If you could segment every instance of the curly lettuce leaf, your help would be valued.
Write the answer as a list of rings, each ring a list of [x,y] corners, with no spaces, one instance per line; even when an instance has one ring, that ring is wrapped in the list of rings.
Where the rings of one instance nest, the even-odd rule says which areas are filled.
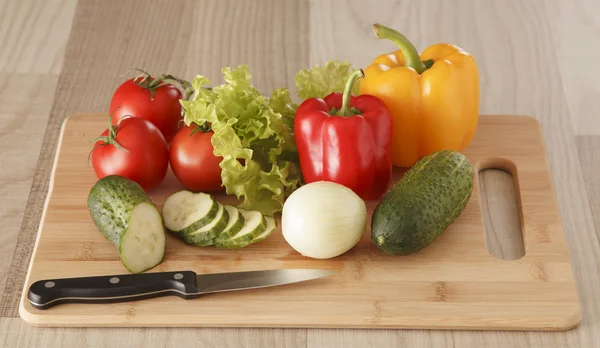
[[[212,139],[214,155],[224,157],[220,164],[222,181],[227,193],[243,199],[239,207],[251,210],[257,210],[266,215],[271,215],[282,210],[284,200],[300,183],[301,179],[293,130],[293,120],[297,106],[292,102],[287,89],[276,89],[270,99],[264,96],[251,84],[251,76],[246,65],[241,65],[234,69],[228,68],[223,69],[225,83],[211,89],[205,88],[211,82],[206,78],[198,75],[192,84],[195,91],[190,100],[182,102],[185,124],[209,122],[214,132]]]
[[[303,99],[316,98],[323,98],[333,92],[343,92],[347,80],[356,69],[352,69],[350,63],[346,62],[335,61],[327,61],[324,65],[319,64],[308,69],[303,69],[297,72],[295,79],[296,86],[298,90],[297,95]],[[352,93],[358,95],[358,84],[355,84]]]
[[[194,92],[189,99],[180,101],[184,112],[184,122],[188,125],[195,123],[199,125],[210,124],[214,132],[212,143],[215,155],[224,157],[220,163],[222,180],[228,194],[234,194],[238,199],[242,198],[241,209],[257,210],[266,215],[272,215],[282,210],[284,201],[302,182],[302,178],[294,134],[294,119],[298,105],[294,103],[287,88],[280,88],[273,91],[270,97],[263,96],[251,83],[251,75],[246,64],[233,68],[227,67],[222,70],[225,83],[212,87],[209,79],[198,74],[192,83]],[[299,97],[303,99],[317,97],[322,98],[333,92],[342,92],[347,79],[355,70],[346,62],[331,61],[324,64],[300,70],[295,77]],[[358,85],[353,92],[358,94]]]
[[[272,95],[269,99],[269,104],[273,111],[282,115],[282,120],[285,125],[293,132],[294,128],[294,121],[295,115],[298,105],[292,101],[288,88],[280,88],[273,91]]]
[[[188,100],[179,100],[184,113],[184,123],[189,126],[193,121],[200,126],[206,122],[214,122],[217,120],[214,106],[214,102],[217,96],[212,91],[204,86],[210,85],[211,81],[204,76],[198,75],[192,80],[192,85],[194,92]]]

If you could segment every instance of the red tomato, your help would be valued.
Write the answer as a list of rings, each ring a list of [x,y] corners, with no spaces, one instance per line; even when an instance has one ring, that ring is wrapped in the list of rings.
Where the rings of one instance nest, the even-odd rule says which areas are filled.
[[[110,175],[119,175],[130,179],[138,183],[147,191],[151,190],[160,184],[166,175],[168,167],[168,146],[163,136],[156,126],[141,118],[129,117],[122,120],[117,126],[113,126],[113,130],[105,130],[101,135],[107,139],[97,141],[91,154],[93,167],[98,179]]]
[[[213,154],[214,149],[211,143],[211,138],[214,133],[210,131],[205,132],[199,131],[192,133],[196,126],[189,126],[181,129],[173,139],[169,151],[169,158],[172,169],[175,175],[184,186],[192,191],[201,192],[217,192],[223,190],[221,176],[221,169],[218,164],[224,159]]]
[[[181,91],[175,86],[171,84],[165,84],[156,88],[147,87],[148,81],[141,78],[127,80],[116,89],[111,100],[109,112],[113,115],[112,121],[114,125],[123,117],[128,115],[143,118],[153,123],[160,130],[168,144],[178,131],[182,117],[181,112],[182,110],[179,101],[183,96]],[[151,91],[154,88],[154,94],[152,98]],[[154,81],[151,77],[147,79]]]

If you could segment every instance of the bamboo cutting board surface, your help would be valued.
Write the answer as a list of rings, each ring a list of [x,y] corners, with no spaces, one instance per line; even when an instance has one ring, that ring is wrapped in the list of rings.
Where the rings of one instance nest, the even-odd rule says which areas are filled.
[[[472,196],[463,214],[431,245],[417,254],[399,257],[384,254],[371,242],[368,228],[359,244],[342,256],[327,260],[316,260],[303,257],[286,244],[279,229],[264,241],[239,250],[191,247],[169,234],[164,262],[149,272],[184,270],[206,273],[285,268],[316,268],[337,270],[337,275],[299,284],[243,291],[206,295],[194,300],[184,300],[174,296],[114,304],[63,304],[44,311],[33,308],[26,300],[26,292],[30,284],[41,279],[119,274],[128,273],[119,261],[115,247],[98,232],[89,215],[86,205],[87,194],[97,179],[86,159],[93,143],[86,141],[98,135],[106,128],[107,115],[97,114],[72,115],[63,125],[48,196],[19,309],[21,317],[30,324],[41,326],[160,326],[261,327],[487,329],[514,330],[564,330],[577,326],[581,317],[576,288],[548,169],[545,146],[538,122],[534,118],[515,116],[482,116],[474,141],[465,152],[476,170],[498,168],[510,171],[515,177],[526,256],[510,261],[496,259],[487,252],[477,176]],[[168,195],[182,188],[170,171],[163,184],[150,195],[159,207]],[[221,201],[231,203],[236,200],[222,195]],[[368,202],[369,214],[378,202]],[[394,177],[399,180],[403,172],[396,169]]]

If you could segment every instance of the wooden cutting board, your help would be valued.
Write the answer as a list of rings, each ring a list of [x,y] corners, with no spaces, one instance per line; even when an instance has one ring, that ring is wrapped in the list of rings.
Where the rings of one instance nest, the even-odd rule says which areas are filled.
[[[487,252],[477,178],[475,189],[464,213],[429,247],[411,256],[396,257],[384,254],[371,242],[369,229],[355,248],[340,257],[323,261],[304,258],[287,245],[279,229],[262,242],[237,250],[192,247],[169,235],[165,261],[150,272],[184,270],[203,273],[286,268],[317,268],[337,270],[337,274],[328,278],[293,285],[207,295],[194,300],[167,297],[117,304],[64,304],[44,311],[33,308],[24,297],[30,284],[41,279],[119,274],[128,273],[121,264],[114,246],[97,231],[87,211],[86,197],[96,178],[86,159],[92,145],[86,140],[97,136],[106,128],[106,115],[83,114],[70,117],[64,123],[50,186],[50,190],[29,269],[20,307],[20,315],[25,321],[38,326],[152,326],[398,328],[536,330],[564,330],[577,326],[581,318],[577,293],[550,175],[540,126],[534,118],[514,116],[482,116],[474,141],[465,152],[477,170],[492,167],[508,169],[516,179],[522,216],[522,226],[526,255],[517,261],[498,260]],[[165,181],[151,196],[159,206],[169,194],[183,188],[170,172]],[[368,208],[371,213],[377,202],[368,202]],[[222,196],[222,202],[234,202],[233,198]],[[402,171],[396,170],[395,181],[401,177]]]

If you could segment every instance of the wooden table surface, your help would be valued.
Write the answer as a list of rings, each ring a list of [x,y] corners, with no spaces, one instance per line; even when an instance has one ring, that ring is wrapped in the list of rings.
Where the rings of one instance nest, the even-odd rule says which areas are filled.
[[[591,347],[600,342],[600,253],[598,233],[600,229],[600,176],[594,172],[600,168],[600,71],[594,64],[600,60],[600,2],[593,0],[558,0],[534,1],[508,0],[338,1],[316,0],[295,1],[261,0],[247,1],[155,0],[0,0],[0,175],[0,347],[160,346],[249,347],[414,347]],[[331,59],[347,60],[356,66],[365,66],[377,54],[392,49],[391,44],[375,40],[369,26],[376,21],[395,27],[412,39],[420,50],[438,41],[455,43],[473,54],[479,63],[481,78],[481,114],[528,114],[540,120],[544,132],[555,189],[583,309],[582,325],[568,332],[486,332],[399,330],[210,329],[39,329],[28,326],[18,316],[18,303],[46,192],[60,124],[65,117],[78,112],[106,112],[110,95],[129,68],[142,67],[154,72],[167,72],[190,79],[198,72],[218,81],[222,66],[249,63],[257,87],[265,92],[281,86],[292,86],[295,71]],[[493,254],[509,258],[519,251],[502,230],[510,229],[510,219],[491,218],[487,221],[491,235],[496,237]],[[506,174],[486,173],[486,188],[494,192],[487,201],[490,210],[497,208],[499,200],[512,194]]]

